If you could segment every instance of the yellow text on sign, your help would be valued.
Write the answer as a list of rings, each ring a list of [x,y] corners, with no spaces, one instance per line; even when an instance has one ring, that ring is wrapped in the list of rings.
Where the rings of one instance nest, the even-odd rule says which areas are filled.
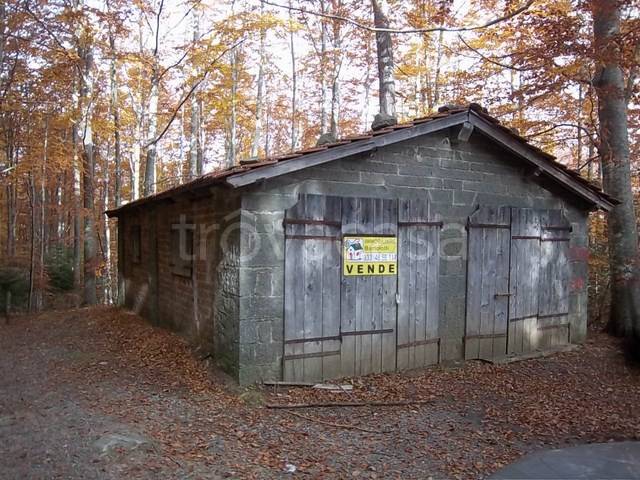
[[[397,237],[384,237],[348,236],[343,238],[343,275],[348,276],[391,275],[397,275]]]

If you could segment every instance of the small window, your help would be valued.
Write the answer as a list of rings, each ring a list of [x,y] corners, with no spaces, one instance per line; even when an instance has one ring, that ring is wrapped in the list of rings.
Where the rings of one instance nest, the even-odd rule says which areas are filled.
[[[134,263],[140,263],[141,259],[141,229],[140,225],[135,225],[131,227],[130,235],[131,255],[131,261]]]
[[[193,230],[188,228],[175,228],[180,225],[172,225],[170,234],[171,248],[170,264],[172,273],[179,276],[187,277],[191,277],[193,264]]]

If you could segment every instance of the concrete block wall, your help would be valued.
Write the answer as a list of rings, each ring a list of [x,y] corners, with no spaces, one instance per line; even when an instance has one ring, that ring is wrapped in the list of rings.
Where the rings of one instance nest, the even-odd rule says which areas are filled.
[[[485,205],[563,209],[573,224],[572,243],[572,339],[581,342],[586,331],[586,260],[582,247],[587,245],[586,215],[573,201],[554,194],[539,185],[523,162],[499,149],[479,134],[473,134],[469,142],[457,142],[457,128],[383,148],[369,154],[351,157],[265,181],[261,185],[244,191],[242,199],[242,221],[240,283],[240,349],[239,380],[244,384],[265,379],[276,379],[281,377],[284,295],[284,237],[282,221],[285,210],[296,203],[299,193],[390,198],[415,198],[429,195],[433,210],[445,224],[441,233],[440,300],[441,357],[443,361],[462,359],[465,321],[466,269],[467,238],[465,226],[468,217],[478,205]]]

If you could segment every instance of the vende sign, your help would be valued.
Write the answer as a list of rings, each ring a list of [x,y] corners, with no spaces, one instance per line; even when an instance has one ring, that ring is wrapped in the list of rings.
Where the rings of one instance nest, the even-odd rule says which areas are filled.
[[[345,236],[343,240],[343,275],[348,276],[391,275],[397,275],[397,237]]]

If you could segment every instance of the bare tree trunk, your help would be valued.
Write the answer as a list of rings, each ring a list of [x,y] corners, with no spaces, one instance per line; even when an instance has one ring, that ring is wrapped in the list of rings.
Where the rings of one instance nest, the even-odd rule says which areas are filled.
[[[397,124],[395,94],[393,45],[391,33],[382,31],[376,31],[377,59],[378,67],[380,112],[376,117],[372,126],[375,129],[390,125]],[[374,24],[376,28],[389,28],[389,23],[385,11],[385,0],[371,0],[374,14]]]
[[[239,58],[238,47],[235,47],[231,53],[231,109],[229,121],[229,129],[227,143],[227,157],[226,161],[228,167],[235,165],[236,159],[237,137],[237,99],[238,77],[238,68]]]
[[[291,10],[289,8],[289,32],[290,48],[292,72],[291,113],[291,124],[290,128],[291,134],[291,150],[295,150],[297,146],[297,130],[296,126],[297,118],[297,83],[296,60],[294,41],[293,22]],[[289,0],[289,5],[291,8],[291,0]]]
[[[29,281],[29,285],[28,304],[29,312],[33,313],[37,310],[36,291],[36,271],[37,267],[36,262],[36,240],[37,222],[35,181],[33,172],[29,172],[29,177],[27,181],[30,212],[31,221],[30,226],[30,258]]]
[[[15,181],[9,182],[6,187],[7,203],[7,232],[6,253],[8,258],[13,258],[16,254],[16,236],[17,214],[17,186]],[[13,140],[13,136],[10,131],[5,132],[6,137],[6,145],[5,149],[11,176],[15,173],[14,170],[17,164],[16,153]]]
[[[146,150],[144,186],[143,191],[144,196],[155,194],[157,190],[156,177],[157,147],[156,143],[158,119],[158,114],[160,71],[159,61],[160,23],[164,2],[162,0],[155,15],[154,46],[152,53],[149,104],[147,113],[148,115],[148,126]]]
[[[46,225],[47,223],[45,213],[46,186],[48,155],[49,133],[49,119],[45,117],[45,126],[43,148],[43,158],[40,183],[40,228],[39,237],[40,241],[39,248],[39,267],[38,294],[36,302],[37,311],[43,309],[43,291],[45,284],[45,271],[44,264],[46,240]]]
[[[197,154],[196,171],[197,175],[202,175],[203,171],[204,163],[204,154],[205,142],[206,138],[205,135],[205,131],[203,127],[203,101],[201,96],[198,96],[197,106],[198,112],[199,124],[198,133]]]
[[[340,94],[340,75],[343,57],[342,50],[341,26],[339,22],[333,21],[333,60],[332,65],[333,73],[331,89],[331,113],[330,132],[333,138],[337,139],[339,134],[340,110],[341,101]],[[336,11],[342,6],[341,1],[333,0],[333,10]]]
[[[140,108],[136,113],[136,117],[134,129],[133,142],[130,161],[131,165],[131,199],[132,201],[140,198],[141,166],[142,154],[141,144],[143,135],[142,120],[143,122],[144,113],[141,99],[139,104]]]
[[[440,31],[438,35],[437,45],[436,52],[436,65],[434,77],[433,88],[433,108],[437,108],[439,106],[440,98],[441,68],[443,55],[442,48],[444,31]]]
[[[83,264],[84,250],[82,226],[85,213],[82,207],[82,172],[83,168],[79,152],[81,140],[81,127],[85,113],[83,110],[86,106],[82,100],[83,80],[83,67],[80,67],[81,71],[76,80],[73,93],[73,104],[76,109],[77,120],[72,127],[73,147],[73,229],[74,288],[77,293],[83,285]],[[75,38],[77,54],[80,59],[84,58],[83,47],[81,44],[82,26],[78,25],[74,34]],[[74,0],[73,7],[74,12],[78,13],[83,6],[83,0]]]
[[[327,102],[328,94],[327,90],[326,71],[327,36],[327,27],[325,18],[320,18],[321,26],[320,49],[320,81],[321,95],[320,134],[322,135],[327,132],[328,120]],[[320,0],[320,8],[322,13],[326,13],[327,11],[325,0]]]
[[[143,193],[145,197],[156,193],[157,188],[156,181],[156,171],[157,149],[155,140],[157,135],[157,124],[159,93],[159,77],[157,59],[158,58],[154,57],[152,68],[150,83],[150,91],[148,111],[148,130],[146,150],[144,184]]]
[[[371,55],[371,49],[370,42],[366,40],[366,49],[367,53],[366,58],[366,69],[364,85],[364,96],[363,103],[362,120],[361,118],[362,126],[363,131],[369,128],[369,118],[371,82],[371,65],[370,61]]]
[[[104,240],[103,259],[105,265],[106,275],[103,287],[103,303],[108,304],[112,304],[112,292],[113,282],[111,250],[111,233],[108,219],[105,214],[101,214],[103,220],[101,223],[103,236]],[[103,212],[107,210],[109,205],[109,176],[105,175],[103,179],[103,187],[101,190],[101,211]],[[106,165],[107,161],[104,162]]]
[[[114,176],[114,198],[115,206],[118,207],[121,205],[121,153],[120,130],[120,121],[118,103],[118,91],[116,61],[115,36],[112,31],[109,34],[109,42],[111,58],[110,65],[110,108],[114,131],[114,165],[115,169]]]
[[[78,129],[78,125],[74,125],[73,128],[73,219],[73,240],[74,288],[78,293],[82,284],[83,247],[82,220],[84,215],[82,207],[82,196],[81,173],[82,167],[80,159],[79,150],[80,141]]]
[[[83,63],[83,85],[81,93],[82,104],[86,105],[82,124],[84,128],[83,141],[84,150],[83,155],[83,182],[84,190],[83,195],[84,217],[84,303],[90,305],[97,304],[96,289],[97,249],[96,228],[94,216],[94,183],[95,159],[92,118],[93,114],[93,75],[94,61],[92,45],[86,45],[81,56]]]
[[[640,280],[638,268],[638,236],[631,180],[630,157],[628,133],[627,102],[625,95],[625,83],[621,67],[620,4],[617,0],[592,0],[594,28],[594,41],[598,67],[593,83],[599,100],[598,111],[600,126],[600,139],[599,152],[602,159],[604,189],[622,202],[610,212],[608,218],[608,232],[611,287],[611,308],[609,325],[613,333],[634,338],[640,342]]]
[[[189,146],[189,178],[192,179],[199,175],[198,166],[199,161],[198,157],[200,137],[201,122],[199,108],[198,91],[197,87],[193,92],[190,99],[191,107],[190,143]],[[194,44],[199,41],[199,35],[200,15],[196,8],[193,9],[193,40]],[[197,78],[195,66],[192,72],[194,79]]]
[[[255,125],[253,139],[250,154],[251,158],[257,158],[259,155],[259,150],[262,133],[262,124],[264,96],[265,83],[264,74],[264,69],[266,64],[265,47],[266,30],[264,27],[260,29],[259,52],[259,63],[257,79],[256,105],[255,116]],[[264,15],[264,2],[261,0],[261,15]]]

